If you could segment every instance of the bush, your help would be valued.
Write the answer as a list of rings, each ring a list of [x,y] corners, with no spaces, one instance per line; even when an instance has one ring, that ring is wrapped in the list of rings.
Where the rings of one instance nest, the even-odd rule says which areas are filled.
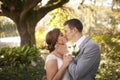
[[[96,75],[96,80],[120,80],[120,36],[118,35],[111,36],[109,35],[101,35],[99,36],[94,36],[92,37],[95,41],[99,43],[101,50],[101,61],[97,76]]]
[[[5,80],[43,80],[43,79],[45,75],[44,65],[44,61],[42,57],[41,58],[41,53],[38,52],[40,51],[36,48],[35,47],[23,46],[23,47],[5,48],[0,49],[0,79]]]

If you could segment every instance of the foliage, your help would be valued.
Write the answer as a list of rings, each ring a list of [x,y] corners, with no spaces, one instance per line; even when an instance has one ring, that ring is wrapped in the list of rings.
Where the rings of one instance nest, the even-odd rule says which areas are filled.
[[[101,50],[101,61],[98,73],[96,77],[97,80],[119,80],[120,78],[120,65],[119,67],[120,63],[120,48],[119,50],[120,46],[120,36],[118,35],[110,36],[112,35],[102,35],[98,36],[94,36],[92,37],[95,41],[99,43]]]
[[[70,18],[69,13],[66,8],[65,10],[65,8],[66,7],[61,7],[63,8],[59,8],[54,10],[49,13],[49,14],[51,17],[50,21],[49,19],[48,22],[46,20],[45,23],[47,25],[38,27],[36,33],[35,32],[36,42],[36,46],[39,47],[45,47],[46,46],[45,41],[45,36],[47,32],[53,28],[60,28],[63,32],[63,27],[62,27],[65,20],[69,19]],[[44,27],[48,25],[49,23],[50,27]]]
[[[47,28],[43,27],[41,27],[37,28],[37,31],[35,33],[36,43],[36,47],[44,47],[45,45],[45,36],[46,34],[45,29]]]
[[[102,2],[97,1],[96,2],[96,3],[99,2],[100,5],[101,3],[101,6],[96,5],[98,4],[93,3],[95,4],[90,3],[92,4],[88,4],[80,5],[78,11],[79,11],[78,15],[80,16],[80,20],[81,20],[84,26],[84,33],[87,34],[92,35],[97,34],[99,35],[107,33],[110,34],[115,34],[119,32],[120,30],[118,30],[118,26],[120,23],[120,11],[116,11],[111,9],[111,7],[103,6],[102,7]]]
[[[52,18],[50,19],[49,24],[51,27],[56,28],[61,28],[59,29],[63,30],[63,25],[65,21],[73,17],[74,17],[76,16],[71,14],[76,14],[73,9],[72,9],[68,7],[63,6],[63,7],[53,10],[51,13]]]
[[[10,48],[8,47],[0,49],[0,78],[3,80],[42,80],[45,74],[44,67],[44,61],[42,57],[41,58],[41,53],[39,53],[38,49],[34,47],[30,47],[26,45],[22,47],[18,47]]]
[[[4,37],[17,36],[18,34],[17,29],[15,28],[17,28],[15,24],[8,18],[1,16],[0,19],[0,37]]]

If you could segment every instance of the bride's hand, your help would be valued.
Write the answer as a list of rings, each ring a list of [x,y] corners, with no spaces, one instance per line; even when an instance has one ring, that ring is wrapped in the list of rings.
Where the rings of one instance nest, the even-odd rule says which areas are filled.
[[[72,55],[68,54],[70,55],[64,55],[63,60],[63,64],[64,66],[68,66],[69,64],[73,59]]]

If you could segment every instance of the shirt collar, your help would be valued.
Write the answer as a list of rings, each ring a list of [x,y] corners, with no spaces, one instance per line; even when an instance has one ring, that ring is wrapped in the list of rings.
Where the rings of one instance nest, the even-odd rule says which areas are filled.
[[[75,43],[78,48],[84,40],[85,40],[86,36],[84,35]]]

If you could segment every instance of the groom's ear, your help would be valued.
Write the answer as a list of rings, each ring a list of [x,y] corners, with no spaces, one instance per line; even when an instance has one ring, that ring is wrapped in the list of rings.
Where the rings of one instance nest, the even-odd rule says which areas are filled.
[[[77,27],[74,27],[73,30],[75,33],[79,31],[75,28]]]

